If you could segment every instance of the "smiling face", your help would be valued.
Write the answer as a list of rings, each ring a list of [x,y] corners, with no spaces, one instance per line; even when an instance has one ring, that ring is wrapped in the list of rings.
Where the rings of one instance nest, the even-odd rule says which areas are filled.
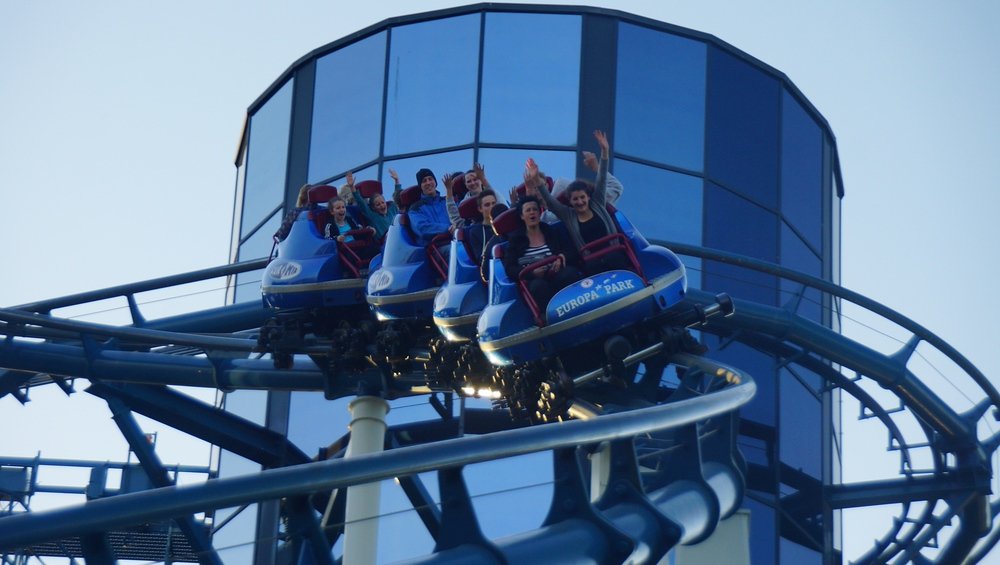
[[[437,184],[435,178],[431,175],[427,175],[421,179],[420,186],[423,195],[428,196],[434,195],[436,192]]]
[[[344,201],[340,200],[337,200],[331,203],[331,212],[334,218],[337,223],[343,223],[346,216],[346,205]]]
[[[482,183],[477,174],[473,172],[465,173],[464,180],[469,193],[474,196],[479,194],[483,188]]]
[[[579,214],[585,212],[589,207],[589,197],[586,191],[582,189],[580,190],[575,190],[570,193],[569,198],[571,207]]]
[[[381,194],[376,194],[372,200],[371,206],[374,211],[381,215],[386,214],[387,210],[387,206],[386,202],[384,198]]]

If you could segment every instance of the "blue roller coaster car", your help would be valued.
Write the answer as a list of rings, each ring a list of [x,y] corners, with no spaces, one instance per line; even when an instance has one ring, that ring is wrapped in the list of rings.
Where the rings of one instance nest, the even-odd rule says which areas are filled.
[[[479,317],[488,300],[488,288],[481,275],[480,257],[472,248],[470,241],[470,229],[481,229],[481,217],[478,212],[476,199],[466,199],[458,206],[460,215],[471,224],[456,232],[450,250],[447,281],[436,294],[434,302],[433,319],[438,329],[447,340],[453,342],[465,342],[474,341],[476,337],[476,326]]]
[[[521,365],[558,356],[565,365],[571,360],[587,360],[574,365],[604,364],[609,344],[630,350],[644,340],[634,330],[640,323],[656,319],[680,303],[686,292],[685,268],[677,256],[664,247],[649,244],[620,212],[614,212],[621,231],[588,244],[581,253],[585,261],[592,261],[611,253],[623,253],[631,265],[631,270],[612,270],[587,277],[560,290],[550,301],[543,311],[535,304],[524,283],[517,280],[517,274],[506,273],[501,259],[506,244],[494,247],[490,268],[489,303],[478,320],[477,331],[480,348],[495,366]],[[513,210],[498,218],[497,231],[509,231],[515,219],[508,220],[505,216]],[[620,339],[609,342],[608,337],[626,333],[627,344]],[[556,258],[549,258],[527,267],[533,269]],[[619,352],[615,357],[621,358],[628,353]]]
[[[442,284],[447,279],[448,261],[439,248],[450,245],[451,233],[444,233],[437,236],[428,244],[421,243],[411,228],[406,210],[421,197],[419,186],[411,186],[399,194],[400,211],[387,232],[383,252],[372,260],[367,285],[367,301],[379,321],[400,320],[430,320],[435,296]]]
[[[259,351],[271,353],[277,367],[291,367],[293,354],[302,352],[310,345],[334,343],[340,355],[349,350],[359,353],[363,346],[363,335],[371,334],[373,321],[364,294],[368,265],[377,245],[371,238],[372,232],[366,228],[347,233],[355,239],[345,243],[323,238],[323,229],[331,214],[324,204],[337,193],[336,187],[321,185],[309,189],[307,206],[292,213],[276,235],[272,258],[260,281],[264,306],[275,310],[275,316],[262,327],[259,338]],[[364,195],[381,191],[381,185],[373,181],[358,184],[358,190]]]
[[[353,306],[365,304],[364,290],[367,267],[364,250],[374,243],[366,238],[367,230],[360,230],[356,233],[348,232],[357,239],[346,244],[323,238],[322,230],[331,214],[322,204],[337,193],[334,187],[323,185],[309,189],[309,207],[299,211],[285,238],[276,242],[276,255],[269,264],[262,278],[262,298],[265,306],[279,309]]]

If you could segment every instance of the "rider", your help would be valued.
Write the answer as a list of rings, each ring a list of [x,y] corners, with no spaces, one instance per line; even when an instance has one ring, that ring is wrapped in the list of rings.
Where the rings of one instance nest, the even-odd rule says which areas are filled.
[[[416,173],[416,179],[421,191],[421,198],[409,207],[408,212],[411,227],[421,244],[429,244],[433,237],[440,234],[453,231],[453,227],[450,223],[444,198],[437,191],[437,182],[432,170],[423,167]]]

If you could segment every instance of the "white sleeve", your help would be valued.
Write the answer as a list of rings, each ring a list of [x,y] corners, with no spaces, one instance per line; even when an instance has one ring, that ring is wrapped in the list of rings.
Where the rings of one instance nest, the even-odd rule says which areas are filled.
[[[615,204],[617,200],[621,197],[624,191],[624,188],[621,182],[609,172],[607,173],[606,188],[606,201],[611,204]]]

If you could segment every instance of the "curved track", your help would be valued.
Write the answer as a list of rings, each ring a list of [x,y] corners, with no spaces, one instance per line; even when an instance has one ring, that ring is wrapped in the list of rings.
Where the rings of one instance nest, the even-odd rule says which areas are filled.
[[[661,361],[685,368],[684,376],[665,399],[634,387],[624,391],[606,385],[578,389],[577,421],[518,429],[496,411],[468,409],[455,418],[450,394],[428,396],[440,419],[390,428],[393,450],[356,459],[311,459],[281,435],[168,389],[167,384],[223,389],[314,390],[333,398],[356,394],[359,385],[386,384],[376,369],[348,379],[330,376],[308,363],[278,371],[269,360],[247,358],[255,342],[253,332],[268,315],[257,305],[238,305],[148,322],[141,315],[134,297],[137,292],[261,268],[257,261],[0,310],[0,394],[22,397],[28,387],[83,378],[91,382],[87,392],[105,400],[156,489],[94,500],[65,509],[0,516],[0,550],[39,552],[74,539],[73,554],[96,560],[125,557],[111,534],[174,516],[190,549],[189,559],[212,564],[220,561],[198,513],[268,499],[280,499],[284,525],[279,561],[294,562],[306,555],[326,563],[341,531],[336,519],[322,523],[310,509],[344,511],[337,488],[387,478],[398,478],[435,543],[435,551],[419,562],[447,562],[489,558],[496,562],[522,562],[529,555],[555,555],[568,562],[578,560],[654,562],[675,545],[699,542],[741,504],[745,487],[754,489],[754,475],[737,450],[738,408],[753,395],[753,381],[738,370],[704,359],[680,354]],[[665,243],[676,252],[767,273],[816,293],[831,307],[847,300],[902,328],[912,336],[898,351],[884,354],[796,314],[794,299],[783,309],[737,300],[736,314],[699,328],[728,342],[739,342],[822,377],[826,388],[857,399],[864,417],[883,426],[899,459],[898,474],[869,481],[822,487],[803,475],[800,491],[802,513],[791,518],[814,531],[837,510],[895,503],[901,512],[859,562],[961,562],[986,554],[1000,535],[991,522],[1000,505],[991,495],[992,457],[1000,440],[985,431],[1000,405],[1000,395],[975,367],[931,332],[889,309],[832,284],[751,259],[684,245]],[[490,541],[481,533],[461,471],[465,465],[541,451],[552,453],[554,486],[547,517],[537,530]],[[268,468],[255,476],[220,479],[192,486],[174,487],[151,449],[144,449],[132,412],[153,418]],[[921,343],[951,360],[966,386],[978,390],[975,404],[960,414],[944,400],[945,393],[917,377],[907,364]],[[109,327],[50,317],[51,310],[115,296],[126,298],[133,316],[132,327]],[[592,493],[585,482],[587,456],[605,444],[611,463],[604,493]],[[435,392],[426,375],[413,374],[382,388],[390,398]],[[440,500],[430,500],[416,473],[437,470]],[[714,297],[691,290],[689,300],[709,305]]]

